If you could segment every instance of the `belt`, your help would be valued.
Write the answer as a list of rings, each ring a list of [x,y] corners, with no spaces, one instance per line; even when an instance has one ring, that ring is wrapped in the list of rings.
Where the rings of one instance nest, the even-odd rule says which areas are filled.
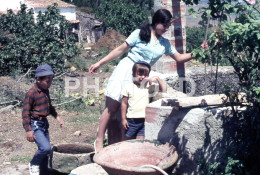
[[[31,119],[36,120],[46,120],[47,118],[48,117],[44,117],[40,116],[41,117],[34,117]]]

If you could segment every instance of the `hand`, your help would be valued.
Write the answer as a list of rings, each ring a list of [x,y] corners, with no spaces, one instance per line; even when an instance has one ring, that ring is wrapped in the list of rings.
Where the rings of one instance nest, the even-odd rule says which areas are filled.
[[[64,123],[61,117],[60,116],[56,116],[58,117],[56,118],[59,123],[61,128],[64,126]]]
[[[204,49],[209,49],[209,47],[206,41],[203,41],[202,45],[201,43],[201,48]]]
[[[27,133],[26,131],[26,137],[29,142],[34,142],[35,139],[34,134],[32,131],[28,131]]]
[[[122,122],[123,127],[127,130],[129,127],[128,123],[126,119],[123,119]]]
[[[149,85],[153,84],[152,83],[152,82],[157,81],[158,81],[159,77],[155,76],[150,78],[149,79]]]
[[[100,67],[101,65],[98,63],[94,63],[96,64],[91,65],[89,69],[89,73],[93,73],[97,72],[97,71]]]

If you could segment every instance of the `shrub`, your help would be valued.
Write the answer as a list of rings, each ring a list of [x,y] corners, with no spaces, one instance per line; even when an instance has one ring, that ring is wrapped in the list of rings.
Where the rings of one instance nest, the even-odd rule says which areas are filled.
[[[48,7],[47,11],[44,13],[38,13],[37,22],[34,22],[33,13],[32,9],[27,10],[26,5],[22,4],[21,9],[18,14],[14,14],[12,10],[8,10],[8,14],[0,16],[0,68],[0,75],[8,74],[15,71],[25,72],[31,68],[35,69],[38,65],[46,63],[52,66],[55,70],[61,72],[64,68],[64,64],[66,60],[70,60],[79,53],[79,49],[77,45],[75,45],[76,39],[72,35],[68,35],[72,28],[68,21],[66,21],[65,17],[59,14],[59,10],[56,5]]]
[[[131,32],[137,28],[142,24],[148,22],[148,17],[150,14],[148,7],[144,5],[146,4],[130,2],[122,0],[106,0],[100,4],[97,11],[96,9],[96,16],[104,20],[105,27],[108,29],[113,29],[117,31],[126,36],[128,36]]]

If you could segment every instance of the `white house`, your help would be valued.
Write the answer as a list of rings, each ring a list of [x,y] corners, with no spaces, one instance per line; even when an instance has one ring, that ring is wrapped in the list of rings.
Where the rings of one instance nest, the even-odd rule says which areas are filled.
[[[40,11],[43,12],[47,11],[47,7],[52,5],[56,2],[58,6],[57,6],[60,11],[60,14],[64,16],[73,26],[73,31],[77,36],[79,41],[85,41],[88,43],[94,43],[104,34],[103,25],[102,27],[103,22],[98,21],[98,23],[96,18],[90,15],[79,12],[76,13],[76,6],[73,5],[62,1],[60,0],[0,0],[0,15],[2,14],[6,14],[8,9],[12,9],[14,13],[17,13],[20,9],[21,4],[26,4],[28,8],[29,9],[33,8],[34,14],[34,19],[36,20],[37,16]]]
[[[5,14],[9,8],[10,9],[11,9],[15,12],[16,12],[20,9],[20,5],[22,1],[23,3],[23,0],[0,0],[0,12],[1,14]]]
[[[34,11],[34,15],[35,19],[40,11],[43,12],[45,12],[47,9],[47,7],[52,5],[55,3],[57,3],[59,11],[60,10],[61,15],[65,16],[65,18],[69,21],[73,23],[75,23],[80,22],[76,20],[76,6],[73,5],[62,1],[60,0],[23,0],[24,2],[28,7],[28,8],[32,8]]]
[[[17,11],[20,9],[20,5],[22,4],[26,4],[29,9],[31,8],[34,10],[34,14],[35,20],[37,16],[39,12],[40,11],[45,12],[47,9],[47,7],[52,5],[55,3],[59,4],[58,5],[58,9],[60,10],[60,14],[64,16],[67,20],[72,22],[76,22],[76,6],[73,5],[62,1],[60,0],[0,0],[0,12],[5,13],[8,9],[12,9],[13,11]]]
[[[34,19],[37,20],[37,17],[40,11],[44,13],[47,9],[48,6],[52,6],[55,3],[57,3],[57,7],[60,11],[60,14],[64,16],[73,26],[73,32],[77,33],[78,35],[79,31],[79,25],[80,21],[76,19],[76,6],[73,5],[62,1],[60,0],[0,0],[0,14],[4,14],[6,13],[8,9],[12,9],[15,13],[19,10],[20,10],[20,5],[22,4],[26,4],[28,8],[29,9],[33,9],[34,13]]]

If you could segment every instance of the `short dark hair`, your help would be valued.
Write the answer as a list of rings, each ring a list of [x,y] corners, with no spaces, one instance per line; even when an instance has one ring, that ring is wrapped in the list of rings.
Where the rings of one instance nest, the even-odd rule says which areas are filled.
[[[149,75],[151,68],[149,64],[145,62],[141,61],[137,62],[136,62],[133,67],[132,70],[133,76],[137,73],[141,74],[145,74]]]

